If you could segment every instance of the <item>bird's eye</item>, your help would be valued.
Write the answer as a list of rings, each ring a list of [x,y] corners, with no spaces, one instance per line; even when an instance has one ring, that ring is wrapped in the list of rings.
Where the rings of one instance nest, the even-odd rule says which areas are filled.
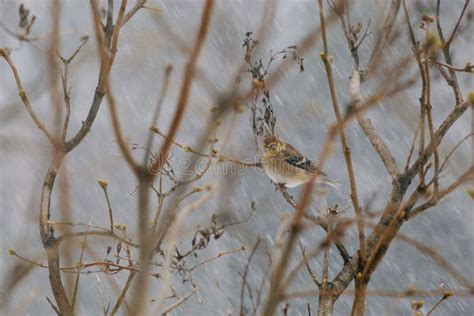
[[[275,145],[271,145],[269,148],[269,150],[270,154],[275,155],[278,153],[278,150],[276,146]]]

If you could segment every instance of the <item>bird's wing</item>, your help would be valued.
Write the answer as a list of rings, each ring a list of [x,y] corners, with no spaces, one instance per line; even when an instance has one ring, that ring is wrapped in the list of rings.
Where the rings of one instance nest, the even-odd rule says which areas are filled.
[[[291,165],[309,172],[316,172],[323,176],[327,176],[325,173],[317,169],[314,162],[306,158],[295,148],[291,144],[286,144],[285,149],[281,153],[284,157],[284,161]]]

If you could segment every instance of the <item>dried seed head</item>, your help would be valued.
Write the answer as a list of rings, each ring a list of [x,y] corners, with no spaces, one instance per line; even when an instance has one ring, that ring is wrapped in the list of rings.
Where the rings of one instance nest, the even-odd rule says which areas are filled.
[[[97,181],[100,187],[105,190],[106,188],[107,190],[108,182],[108,181],[104,179],[98,179]]]
[[[436,21],[436,16],[423,14],[421,18],[422,21],[428,24],[432,23]]]
[[[454,292],[453,291],[449,291],[449,290],[445,292],[442,298],[444,300],[449,298],[453,296],[454,294]]]
[[[468,93],[467,97],[467,101],[472,104],[474,104],[474,91],[472,91]]]
[[[256,78],[255,77],[252,81],[252,84],[256,87],[261,87],[263,85],[263,81],[260,80]]]

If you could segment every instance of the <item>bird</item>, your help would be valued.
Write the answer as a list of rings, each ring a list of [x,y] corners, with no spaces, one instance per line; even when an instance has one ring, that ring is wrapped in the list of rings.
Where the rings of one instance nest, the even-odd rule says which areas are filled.
[[[265,137],[263,142],[264,146],[264,150],[262,160],[262,166],[266,173],[276,185],[292,188],[308,182],[317,174],[316,182],[329,185],[336,188],[340,188],[340,184],[330,179],[327,174],[317,168],[314,162],[304,157],[295,147],[276,136],[271,135]]]

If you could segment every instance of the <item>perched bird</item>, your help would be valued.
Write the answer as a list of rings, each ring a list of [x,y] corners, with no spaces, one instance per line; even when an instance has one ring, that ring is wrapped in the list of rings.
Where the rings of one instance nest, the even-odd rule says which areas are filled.
[[[327,184],[337,188],[341,185],[329,179],[325,173],[317,169],[314,162],[304,157],[299,151],[289,144],[274,135],[268,136],[264,139],[264,152],[262,160],[263,167],[266,173],[276,185],[284,185],[285,187],[292,188],[310,181],[314,174],[318,175],[316,182],[318,183]]]

